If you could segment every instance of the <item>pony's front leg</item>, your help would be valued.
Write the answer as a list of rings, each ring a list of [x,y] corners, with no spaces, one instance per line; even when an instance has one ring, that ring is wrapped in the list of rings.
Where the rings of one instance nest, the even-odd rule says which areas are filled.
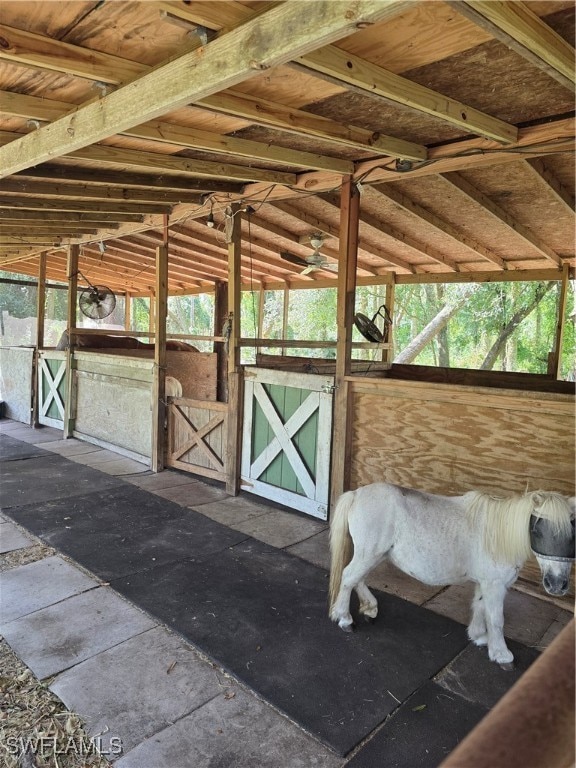
[[[507,646],[503,635],[504,619],[503,607],[508,585],[503,581],[491,581],[480,584],[481,588],[487,629],[489,658],[499,664],[511,667],[514,658]]]
[[[488,639],[485,614],[484,605],[482,598],[482,591],[480,585],[475,585],[475,592],[472,604],[472,617],[468,629],[468,637],[478,646],[484,646],[488,644]]]

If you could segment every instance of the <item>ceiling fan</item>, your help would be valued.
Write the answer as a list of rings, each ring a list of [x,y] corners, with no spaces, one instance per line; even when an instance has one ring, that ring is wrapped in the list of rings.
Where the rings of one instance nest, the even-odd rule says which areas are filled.
[[[315,232],[310,237],[310,243],[314,250],[310,256],[303,258],[289,252],[284,251],[280,253],[282,259],[296,265],[304,267],[301,274],[308,274],[316,270],[322,270],[336,272],[338,269],[338,264],[329,261],[319,253],[325,238],[321,232]]]

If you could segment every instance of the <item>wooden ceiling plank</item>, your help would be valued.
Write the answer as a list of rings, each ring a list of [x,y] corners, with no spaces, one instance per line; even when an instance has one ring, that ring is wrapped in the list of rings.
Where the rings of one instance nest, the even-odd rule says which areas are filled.
[[[134,126],[162,116],[166,113],[248,79],[267,68],[276,66],[353,33],[360,24],[373,22],[399,13],[411,4],[405,0],[358,0],[333,3],[328,0],[317,0],[306,5],[307,13],[303,14],[299,3],[285,3],[204,46],[201,50],[189,52],[153,70],[134,81],[58,120],[0,148],[0,176],[5,177],[31,166],[81,149]],[[290,28],[290,36],[284,33]]]
[[[19,197],[0,194],[0,208],[12,208],[47,210],[79,212],[91,211],[97,215],[101,212],[128,213],[137,213],[142,214],[163,212],[168,213],[172,210],[170,205],[145,203],[133,204],[121,201],[117,202],[95,202],[79,200],[55,200],[44,198]]]
[[[243,118],[256,124],[275,128],[297,135],[312,136],[328,142],[333,142],[365,151],[372,151],[396,157],[417,160],[426,159],[427,151],[425,147],[416,143],[357,127],[346,125],[318,115],[271,101],[228,90],[200,100],[196,105],[209,110]]]
[[[99,170],[71,165],[66,159],[62,157],[60,164],[44,164],[36,168],[32,168],[16,174],[11,178],[44,179],[61,179],[69,183],[80,183],[129,187],[158,190],[190,192],[194,190],[204,193],[210,192],[241,193],[244,184],[240,182],[228,182],[211,179],[203,180],[191,178],[191,176],[181,177],[170,174],[151,174],[122,171],[112,171]]]
[[[451,173],[447,174],[441,174],[437,177],[451,187],[457,189],[470,200],[480,205],[486,213],[503,224],[516,234],[537,251],[557,266],[562,266],[563,262],[556,252],[548,246],[533,232],[518,221],[467,180],[460,173]]]
[[[524,2],[503,2],[499,0],[457,0],[452,0],[448,3],[460,13],[487,31],[494,37],[569,89],[573,89],[575,78],[574,62],[575,52],[573,47],[533,12]]]
[[[512,125],[453,99],[386,70],[334,46],[328,46],[300,57],[298,61],[304,68],[328,77],[339,83],[345,83],[361,91],[427,114],[431,115],[471,133],[507,144],[514,143],[517,139],[517,128]]]
[[[259,2],[256,9],[244,6],[237,2],[204,2],[200,1],[188,6],[175,2],[159,2],[158,5],[161,12],[173,15],[194,25],[204,26],[209,29],[218,31],[233,28],[242,24],[254,17],[268,11],[277,6],[278,2]]]
[[[162,122],[149,123],[126,129],[123,134],[145,139],[165,142],[202,151],[208,151],[294,166],[311,169],[330,171],[343,174],[353,173],[353,162],[303,151],[288,149],[280,146],[228,136]]]
[[[115,214],[98,212],[72,212],[10,209],[0,209],[0,221],[7,221],[17,220],[24,221],[57,221],[73,223],[84,222],[91,224],[93,223],[103,227],[111,228],[118,228],[122,221],[143,223],[143,216],[139,214]]]
[[[96,51],[67,43],[45,36],[0,24],[0,36],[3,40],[3,44],[0,48],[0,59],[28,67],[52,70],[107,83],[118,84],[132,80],[142,73],[142,65],[113,55]]]
[[[150,168],[159,170],[176,171],[196,177],[236,180],[245,182],[258,181],[274,184],[293,185],[297,179],[295,174],[237,165],[188,158],[167,154],[163,154],[123,149],[101,145],[92,145],[70,152],[66,156],[70,158],[77,158],[115,166],[143,168]],[[0,153],[0,160],[3,147]]]
[[[386,185],[377,189],[373,188],[377,193],[393,203],[400,208],[422,220],[461,246],[502,269],[506,269],[507,265],[498,255],[471,237],[462,232],[435,214],[421,206],[396,189],[394,185]]]
[[[26,226],[26,232],[37,237],[61,235],[64,237],[74,237],[81,235],[97,235],[98,229],[92,229],[83,227],[57,226],[52,227],[37,225],[32,225],[28,223]],[[1,228],[1,235],[16,236],[22,237],[22,226],[12,226],[8,223],[3,222]]]
[[[140,201],[149,202],[160,201],[166,203],[200,203],[200,193],[196,192],[172,191],[167,191],[157,188],[149,190],[99,185],[73,184],[26,179],[16,175],[2,182],[2,192],[24,194],[35,196],[43,195],[47,197],[65,198],[69,197],[81,199],[100,200],[109,200]]]
[[[570,214],[574,215],[575,205],[575,199],[573,194],[561,183],[553,172],[547,168],[544,162],[541,158],[537,158],[525,161],[526,168],[538,179],[545,182],[556,200],[564,206]]]

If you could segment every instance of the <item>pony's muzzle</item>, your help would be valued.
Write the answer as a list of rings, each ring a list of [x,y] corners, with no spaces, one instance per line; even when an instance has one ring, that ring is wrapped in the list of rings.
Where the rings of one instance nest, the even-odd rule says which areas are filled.
[[[543,585],[547,593],[556,596],[562,596],[566,594],[569,586],[569,579],[562,577],[557,577],[546,574],[543,579]]]

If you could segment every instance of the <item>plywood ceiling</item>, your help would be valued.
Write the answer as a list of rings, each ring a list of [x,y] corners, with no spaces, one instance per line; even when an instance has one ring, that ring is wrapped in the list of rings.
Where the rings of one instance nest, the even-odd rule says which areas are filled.
[[[4,0],[0,7],[0,269],[37,275],[39,254],[46,251],[48,279],[65,281],[67,245],[81,244],[80,269],[94,281],[139,295],[153,290],[155,251],[169,222],[170,254],[169,290],[173,293],[208,290],[227,276],[224,212],[232,202],[243,202],[242,279],[267,286],[329,285],[336,274],[323,267],[310,271],[281,257],[286,251],[305,260],[313,253],[309,236],[318,231],[324,234],[323,261],[338,265],[339,193],[343,178],[353,176],[362,189],[358,276],[364,281],[454,279],[508,276],[554,276],[567,264],[574,267],[574,5],[571,1],[527,2],[364,0],[357,2],[197,2],[63,1],[56,3]],[[205,226],[212,214],[216,227]]]

